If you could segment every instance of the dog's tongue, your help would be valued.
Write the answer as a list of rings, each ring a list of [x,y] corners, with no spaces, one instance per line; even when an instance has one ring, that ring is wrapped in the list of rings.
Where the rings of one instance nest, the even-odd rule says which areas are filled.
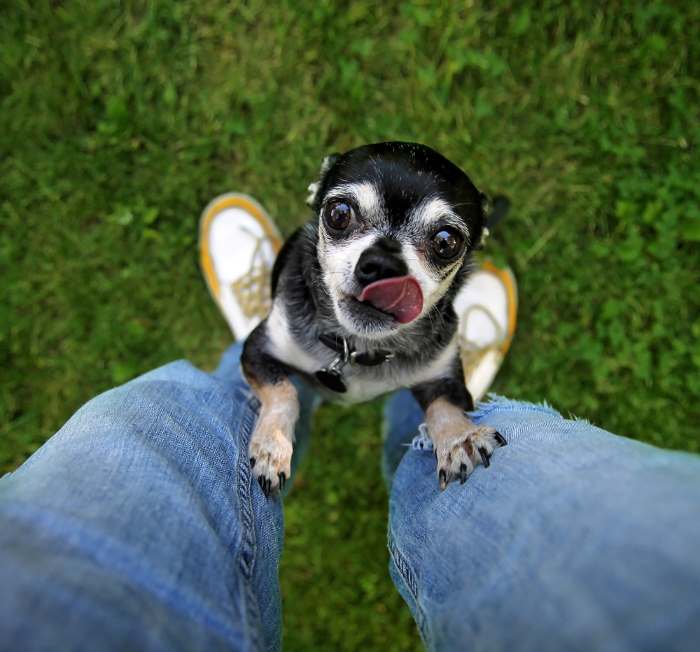
[[[423,304],[422,292],[418,283],[412,276],[403,276],[379,280],[365,287],[359,297],[360,301],[367,302],[376,308],[392,315],[401,324],[412,322],[420,314]]]

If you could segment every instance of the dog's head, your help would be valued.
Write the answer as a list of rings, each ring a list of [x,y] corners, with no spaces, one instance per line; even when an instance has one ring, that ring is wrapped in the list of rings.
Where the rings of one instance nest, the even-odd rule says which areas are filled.
[[[310,186],[309,202],[319,216],[318,255],[325,285],[339,323],[352,334],[374,339],[392,334],[425,315],[450,291],[463,280],[469,254],[480,242],[484,224],[484,197],[461,169],[429,147],[414,143],[388,142],[365,146],[325,159],[318,182]]]

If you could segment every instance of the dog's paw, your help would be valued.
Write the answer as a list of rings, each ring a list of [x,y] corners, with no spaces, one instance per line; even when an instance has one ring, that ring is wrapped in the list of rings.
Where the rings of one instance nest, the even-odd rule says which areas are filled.
[[[293,448],[291,441],[278,427],[270,430],[256,430],[250,442],[249,451],[251,468],[266,497],[283,489],[287,480],[291,474],[291,463]]]
[[[508,444],[501,434],[491,427],[483,426],[471,426],[455,436],[446,438],[434,446],[435,453],[437,460],[437,470],[440,489],[444,489],[451,480],[458,479],[463,484],[479,462],[487,468],[490,464],[490,459],[494,449]]]

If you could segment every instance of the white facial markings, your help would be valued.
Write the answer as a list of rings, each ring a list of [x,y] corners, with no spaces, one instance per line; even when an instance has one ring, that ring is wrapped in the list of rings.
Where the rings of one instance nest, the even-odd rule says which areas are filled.
[[[444,294],[450,286],[462,263],[462,255],[442,269],[448,272],[443,276],[437,274],[423,252],[411,242],[404,242],[403,246],[409,271],[418,281],[423,291],[424,299],[423,309],[420,316],[426,314]],[[414,242],[423,241],[441,226],[450,225],[462,232],[468,241],[469,232],[463,220],[455,213],[450,204],[440,197],[428,196],[415,206],[410,214],[406,229]]]
[[[407,328],[409,324],[393,324],[387,328],[363,328],[347,308],[346,296],[357,294],[358,286],[354,272],[360,255],[380,237],[388,236],[400,242],[402,248],[401,255],[407,266],[407,272],[419,282],[423,295],[423,307],[418,319],[429,313],[450,287],[463,262],[463,255],[438,267],[425,249],[431,246],[430,239],[440,227],[451,226],[469,240],[469,231],[462,218],[455,212],[450,203],[435,194],[426,196],[413,206],[400,225],[392,225],[388,217],[386,199],[382,194],[380,185],[369,181],[344,183],[330,189],[324,198],[324,205],[330,201],[344,199],[355,205],[361,227],[354,233],[350,230],[345,237],[338,238],[327,231],[322,214],[320,215],[318,249],[324,284],[328,289],[336,317],[340,325],[350,332],[368,339],[378,339]]]
[[[412,244],[404,242],[403,246],[404,252],[404,256],[410,275],[414,276],[421,287],[423,294],[423,307],[419,317],[425,315],[445,293],[448,289],[460,267],[462,259],[460,258],[453,264],[448,273],[444,278],[440,278],[430,269],[421,252]]]
[[[333,305],[336,317],[341,325],[350,332],[355,332],[356,326],[352,320],[346,315],[340,305],[341,300],[356,289],[354,271],[360,256],[377,238],[376,231],[344,241],[332,241],[322,229],[319,234],[319,240],[318,249],[324,284],[328,289]]]
[[[470,237],[469,231],[463,221],[454,211],[448,202],[438,197],[432,197],[424,198],[412,211],[409,222],[414,225],[422,227],[424,234],[443,225],[447,224],[455,227],[465,234],[467,242]]]
[[[329,288],[336,288],[346,293],[351,292],[355,285],[354,276],[355,267],[361,255],[377,238],[376,231],[343,241],[334,241],[324,235],[319,238],[319,258],[324,276],[324,280]]]
[[[383,204],[382,197],[374,183],[368,182],[348,183],[339,185],[330,190],[325,197],[325,202],[335,198],[345,198],[353,200],[356,204],[361,214],[359,218],[374,223],[379,221],[383,215]]]
[[[337,317],[346,328],[350,323],[338,308],[340,299],[355,290],[354,271],[358,260],[363,251],[377,239],[376,231],[342,240],[336,240],[328,236],[322,217],[320,223],[318,248],[324,283],[329,289]],[[383,218],[383,205],[381,194],[372,182],[343,183],[330,190],[324,198],[324,203],[336,199],[349,199],[355,203],[360,214],[357,218],[362,222],[377,223]]]

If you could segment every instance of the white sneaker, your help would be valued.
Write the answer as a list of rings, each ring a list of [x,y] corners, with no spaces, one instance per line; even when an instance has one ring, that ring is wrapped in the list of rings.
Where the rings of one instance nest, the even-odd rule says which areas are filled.
[[[458,294],[454,302],[454,307],[459,319],[459,327],[458,331],[460,351],[466,384],[475,402],[481,400],[492,384],[510,346],[515,330],[517,315],[517,287],[514,275],[509,269],[500,269],[489,261],[485,261],[479,269],[470,276],[467,283]]]
[[[231,328],[235,339],[244,339],[269,312],[271,300],[270,280],[273,264],[282,244],[282,239],[274,224],[264,209],[253,198],[237,193],[228,193],[215,198],[204,210],[200,219],[200,264],[210,292]]]

